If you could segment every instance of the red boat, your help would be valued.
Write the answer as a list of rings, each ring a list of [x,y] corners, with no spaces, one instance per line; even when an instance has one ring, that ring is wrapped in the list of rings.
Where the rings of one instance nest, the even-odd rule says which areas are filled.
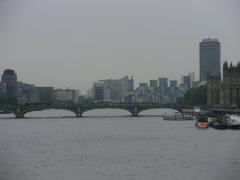
[[[196,119],[195,126],[199,128],[207,128],[208,126],[208,116],[205,114],[200,114],[196,116]]]

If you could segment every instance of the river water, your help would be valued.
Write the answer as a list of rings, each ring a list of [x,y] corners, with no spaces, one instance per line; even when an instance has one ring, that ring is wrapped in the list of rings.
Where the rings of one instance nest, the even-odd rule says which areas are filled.
[[[56,110],[51,110],[40,112],[34,112],[27,114],[27,118],[23,119],[16,119],[9,115],[0,115],[0,180],[195,180],[240,180],[240,131],[235,130],[215,130],[211,128],[203,130],[194,128],[194,122],[188,121],[184,122],[178,121],[164,121],[161,117],[145,115],[162,114],[161,110],[144,111],[141,117],[129,117],[127,112],[118,110],[98,110],[86,112],[82,118],[73,118],[71,112]]]

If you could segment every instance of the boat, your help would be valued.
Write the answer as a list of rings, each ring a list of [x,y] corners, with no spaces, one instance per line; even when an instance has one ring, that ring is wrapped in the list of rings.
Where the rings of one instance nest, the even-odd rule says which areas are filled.
[[[224,129],[228,129],[229,128],[226,122],[223,118],[215,118],[217,119],[213,120],[209,123],[209,126],[215,129],[224,130]]]
[[[230,129],[240,130],[240,115],[236,115],[228,114],[224,116],[224,120],[225,120],[228,127]]]
[[[209,126],[208,122],[208,118],[207,114],[203,113],[200,113],[194,117],[196,117],[195,124],[195,126],[198,128],[208,128],[208,124]]]
[[[163,118],[165,120],[180,121],[194,121],[195,120],[195,116],[191,115],[182,114],[184,115],[180,114],[175,114],[173,115],[164,115]]]

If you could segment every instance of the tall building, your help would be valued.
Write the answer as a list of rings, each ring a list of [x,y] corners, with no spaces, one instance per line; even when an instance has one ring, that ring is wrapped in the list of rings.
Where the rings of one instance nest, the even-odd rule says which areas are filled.
[[[225,62],[223,68],[223,77],[222,82],[219,78],[213,79],[213,78],[208,80],[207,85],[207,95],[208,105],[219,105],[232,106],[236,106],[240,107],[240,62],[235,66],[231,65],[229,66],[227,62]]]
[[[170,80],[170,88],[177,88],[178,86],[178,81],[176,80]]]
[[[17,98],[17,76],[14,70],[8,69],[6,69],[2,75],[2,82],[5,83],[6,83],[7,87],[7,94],[9,97],[13,97]]]
[[[89,92],[89,95],[95,100],[100,100],[116,102],[129,102],[133,101],[131,100],[133,95],[134,87],[134,81],[132,76],[131,79],[127,76],[122,77],[124,78],[118,79],[112,79],[100,80],[96,82],[94,82],[92,87]]]
[[[18,82],[17,88],[18,90],[18,101],[20,104],[29,103],[34,103],[39,101],[39,95],[37,89],[34,85],[21,82]]]
[[[163,89],[162,88],[164,89],[168,87],[168,78],[159,78],[159,88]]]
[[[92,89],[93,95],[94,100],[99,100],[97,101],[102,100],[104,100],[104,81],[97,81],[99,82],[94,82],[93,85]]]
[[[220,57],[221,52],[220,47],[220,43],[217,39],[213,39],[207,38],[209,39],[204,39],[200,42],[199,47],[199,51],[200,51],[199,55],[200,61],[200,81],[207,81],[208,77],[219,77],[220,79],[221,58]]]
[[[2,82],[0,82],[0,97],[6,97],[7,95],[7,84]]]
[[[150,87],[152,87],[157,88],[158,84],[157,80],[151,80],[149,81],[150,83]]]

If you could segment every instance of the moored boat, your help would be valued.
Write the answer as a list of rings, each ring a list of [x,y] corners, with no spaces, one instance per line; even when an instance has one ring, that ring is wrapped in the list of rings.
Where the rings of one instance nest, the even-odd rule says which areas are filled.
[[[235,115],[227,114],[229,115],[225,115],[224,118],[228,127],[231,129],[236,129],[240,130],[240,115]]]
[[[208,128],[208,116],[204,113],[201,114],[200,112],[196,117],[195,126],[198,128]]]

